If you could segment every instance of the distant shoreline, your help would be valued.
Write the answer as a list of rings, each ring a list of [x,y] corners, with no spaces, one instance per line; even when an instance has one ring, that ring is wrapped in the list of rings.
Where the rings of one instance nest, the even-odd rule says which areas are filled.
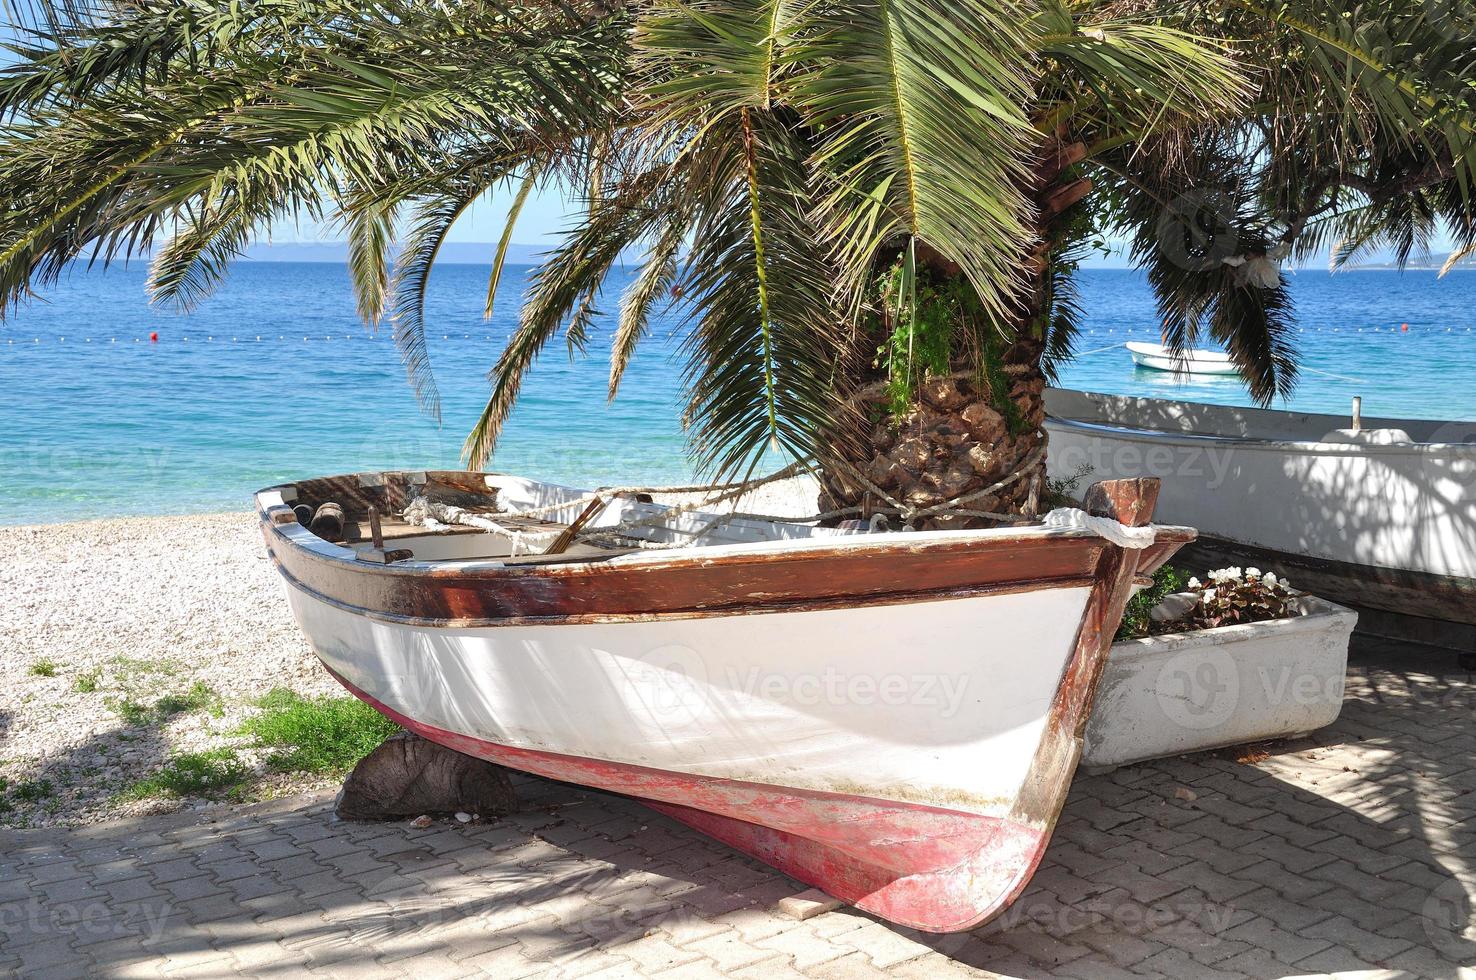
[[[262,243],[249,246],[240,261],[259,262],[316,262],[330,264],[346,264],[349,246],[343,242],[316,243]],[[490,265],[498,246],[493,242],[448,242],[442,248],[436,264],[453,265]],[[555,243],[515,243],[510,246],[506,261],[512,265],[536,265],[559,245]],[[1431,260],[1400,270],[1394,262],[1378,261],[1349,266],[1336,272],[1379,271],[1436,272],[1443,266],[1443,260]],[[1082,269],[1112,271],[1139,271],[1119,258],[1114,258],[1083,263]],[[1287,267],[1289,272],[1328,272],[1326,260]],[[628,265],[638,265],[644,259],[641,252],[635,251],[622,256],[621,261]],[[1459,263],[1453,271],[1476,271],[1476,258]]]

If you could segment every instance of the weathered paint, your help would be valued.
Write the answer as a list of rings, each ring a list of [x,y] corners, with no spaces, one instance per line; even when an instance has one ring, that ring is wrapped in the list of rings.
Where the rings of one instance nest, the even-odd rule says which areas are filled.
[[[1126,552],[1087,532],[1039,529],[882,535],[637,554],[613,561],[514,566],[492,561],[374,565],[302,532],[281,502],[297,495],[296,487],[261,494],[264,540],[304,607],[325,611],[303,621],[321,655],[368,680],[360,685],[336,671],[346,687],[404,726],[459,750],[542,775],[630,795],[836,896],[900,924],[939,933],[971,928],[1005,908],[1023,889],[1046,847],[1081,750],[1081,734],[1110,641],[1134,580],[1153,570],[1194,534],[1184,528],[1161,528],[1157,545],[1143,552]],[[489,737],[474,712],[460,712],[462,726],[432,723],[413,698],[377,697],[368,690],[390,642],[397,664],[418,647],[433,657],[437,630],[449,640],[476,632],[489,657],[500,648],[533,650],[569,671],[599,662],[597,646],[557,639],[581,629],[647,630],[655,644],[690,621],[712,622],[731,635],[778,619],[801,627],[787,640],[797,651],[824,639],[844,656],[870,642],[872,659],[883,651],[875,636],[811,635],[813,617],[899,606],[890,617],[924,632],[944,608],[956,611],[975,601],[1010,609],[1011,596],[1077,596],[1055,650],[1033,649],[1030,630],[1042,620],[1017,617],[1010,647],[976,653],[1001,667],[1051,664],[1049,682],[1030,727],[1016,731],[1006,760],[1021,773],[1006,780],[1010,795],[975,798],[959,787],[931,786],[921,795],[870,781],[864,751],[855,756],[856,778],[808,786],[787,759],[754,758],[753,779],[703,772],[701,747],[661,768],[637,764],[637,745],[600,745],[581,755]],[[1157,482],[1140,479],[1092,489],[1091,510],[1137,526],[1150,521]],[[309,494],[343,491],[349,509],[391,505],[415,483],[403,474],[312,481]],[[479,481],[476,474],[420,476],[471,494]],[[579,743],[580,704],[547,704],[570,716],[565,741]],[[937,666],[924,642],[905,648],[910,667]],[[369,624],[349,639],[331,635],[335,616]],[[1001,762],[982,746],[975,762],[949,770],[987,771]],[[763,727],[765,718],[713,717],[715,725]],[[476,670],[477,656],[463,657],[457,669]],[[935,648],[963,652],[955,636]],[[931,750],[922,740],[912,750],[920,760]]]
[[[898,924],[931,932],[952,932],[971,928],[998,913],[1018,896],[1043,855],[1048,837],[1044,831],[1003,819],[918,804],[697,776],[508,746],[426,725],[382,703],[335,674],[344,687],[403,727],[456,750],[522,771],[636,797],[652,807],[834,896]]]
[[[1363,418],[1363,438],[1351,432],[1348,417],[1050,390],[1046,394],[1051,440],[1048,467],[1052,477],[1069,477],[1087,468],[1095,479],[1119,479],[1147,474],[1165,477],[1160,517],[1194,526],[1202,532],[1199,545],[1183,557],[1201,568],[1248,564],[1288,573],[1302,587],[1338,602],[1403,615],[1476,626],[1476,446],[1469,441],[1472,424],[1426,420]]]

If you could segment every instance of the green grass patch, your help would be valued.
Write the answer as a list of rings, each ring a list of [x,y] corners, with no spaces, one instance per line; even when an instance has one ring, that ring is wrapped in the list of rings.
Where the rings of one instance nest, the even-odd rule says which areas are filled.
[[[125,798],[136,799],[162,795],[179,797],[216,795],[239,786],[248,777],[248,768],[232,748],[221,748],[203,752],[181,753],[170,758],[156,774],[137,783],[121,795]]]
[[[29,666],[28,671],[30,675],[42,677],[55,677],[58,672],[58,666],[55,661],[48,658],[43,658],[34,662]]]
[[[154,705],[154,714],[162,720],[181,714],[205,710],[210,711],[218,717],[222,712],[222,698],[211,688],[202,682],[196,681],[185,693],[166,695],[159,698]]]
[[[384,740],[399,731],[398,726],[355,698],[345,696],[308,698],[279,687],[258,702],[262,712],[244,723],[240,732],[253,738],[257,746],[276,750],[267,757],[267,764],[277,770],[291,772],[330,773],[348,770]]]
[[[48,780],[42,779],[35,779],[18,782],[10,794],[14,799],[29,802],[34,802],[48,798],[53,794],[54,790],[53,784]]]
[[[131,698],[122,699],[115,699],[108,702],[109,707],[123,719],[127,724],[136,726],[150,723],[154,719],[150,706],[141,703]]]
[[[179,664],[169,660],[159,660],[129,657],[124,655],[118,655],[111,658],[110,662],[115,668],[117,673],[123,676],[152,674],[175,675],[179,669]]]
[[[127,697],[109,702],[109,706],[128,724],[138,726],[165,722],[181,714],[208,710],[218,718],[223,712],[223,702],[219,694],[202,682],[197,681],[185,692],[161,696],[151,704],[146,704],[132,697]]]
[[[81,693],[95,693],[100,687],[101,669],[93,669],[93,670],[80,674],[74,679],[73,686],[74,691]]]

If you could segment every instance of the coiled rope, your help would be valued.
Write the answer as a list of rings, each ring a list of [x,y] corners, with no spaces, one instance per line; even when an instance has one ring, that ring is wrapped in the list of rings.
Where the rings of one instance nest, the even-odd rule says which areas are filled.
[[[812,471],[815,457],[799,460],[767,476],[727,484],[656,487],[633,486],[606,488],[569,501],[546,506],[507,511],[508,517],[535,518],[586,507],[593,502],[634,494],[707,493],[697,500],[665,507],[658,513],[611,527],[590,529],[579,534],[577,539],[593,544],[651,550],[666,550],[694,547],[713,530],[735,520],[805,524],[869,514],[870,531],[880,531],[879,523],[894,516],[910,530],[917,521],[933,517],[973,517],[1015,525],[1030,524],[1087,530],[1125,549],[1140,550],[1155,543],[1153,527],[1135,528],[1072,508],[1055,509],[1044,517],[969,509],[964,505],[1008,488],[1030,474],[1047,451],[1044,443],[1029,453],[1012,473],[992,484],[927,507],[908,506],[874,483],[849,461],[828,458],[825,465],[841,471],[889,506],[877,508],[843,507],[804,517],[761,514],[736,510],[715,515],[694,530],[672,526],[671,519],[735,499],[761,487]],[[513,555],[542,553],[562,533],[562,529],[532,530],[510,528],[489,517],[420,497],[413,498],[402,513],[408,523],[433,529],[451,524],[476,527],[511,539]],[[682,541],[658,542],[643,540],[631,532],[656,528],[684,536]]]

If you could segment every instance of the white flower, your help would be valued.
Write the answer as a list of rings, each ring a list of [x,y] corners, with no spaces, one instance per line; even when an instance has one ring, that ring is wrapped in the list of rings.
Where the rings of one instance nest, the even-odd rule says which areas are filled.
[[[1205,590],[1203,598],[1206,604],[1211,603],[1215,600],[1217,594],[1217,590],[1213,588]]]
[[[1263,576],[1260,569],[1253,567],[1245,569],[1245,574],[1248,579],[1260,578]]]
[[[1267,587],[1274,590],[1278,584],[1278,578],[1275,573],[1266,573],[1262,580]]]
[[[1189,589],[1198,590],[1202,588],[1202,584],[1199,578],[1195,577],[1191,577],[1187,584]]]

